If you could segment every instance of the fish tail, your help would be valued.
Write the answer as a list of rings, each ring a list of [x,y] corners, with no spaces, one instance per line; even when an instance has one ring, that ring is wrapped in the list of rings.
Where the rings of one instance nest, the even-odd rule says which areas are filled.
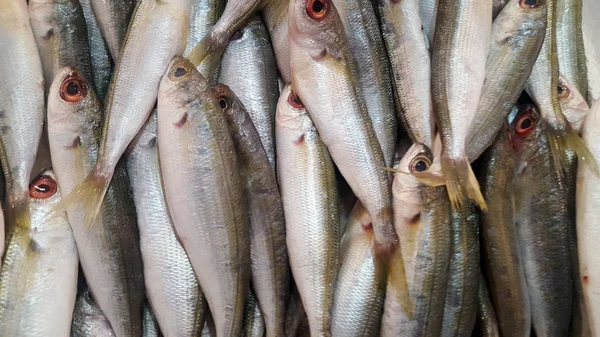
[[[443,155],[441,159],[442,170],[446,181],[446,186],[452,207],[452,208],[456,210],[461,208],[466,199],[471,199],[477,204],[482,211],[487,211],[487,207],[485,201],[481,192],[479,184],[471,167],[467,157],[463,156],[459,158],[454,158]]]
[[[225,36],[212,31],[207,34],[204,37],[199,43],[186,57],[197,69],[203,62],[207,62],[208,74],[203,74],[207,78],[211,78],[213,73],[217,68],[223,52],[229,40],[229,36]]]
[[[53,217],[63,212],[68,208],[75,207],[79,207],[83,211],[84,217],[84,228],[88,228],[95,220],[98,214],[110,182],[111,176],[100,172],[96,169],[93,169],[84,180],[67,195],[55,206],[48,213],[47,218]]]
[[[557,132],[549,126],[547,134],[554,163],[556,170],[562,175],[566,166],[569,162],[567,157],[569,150],[576,154],[578,158],[586,164],[596,175],[600,176],[600,170],[595,158],[581,137],[577,134],[575,130],[570,127],[567,128],[567,132]]]

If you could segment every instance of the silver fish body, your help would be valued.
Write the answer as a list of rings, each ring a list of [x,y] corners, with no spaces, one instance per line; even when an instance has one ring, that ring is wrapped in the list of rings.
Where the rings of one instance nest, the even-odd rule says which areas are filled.
[[[143,314],[143,337],[162,337],[163,335],[160,329],[152,308],[148,305],[145,304]]]
[[[237,156],[224,113],[228,105],[227,100],[216,92],[189,61],[181,57],[174,57],[161,80],[157,110],[159,155],[166,201],[178,236],[187,253],[212,314],[218,336],[238,336],[242,333],[244,304],[248,291],[250,272],[250,249],[249,228]],[[190,144],[202,144],[197,147]]]
[[[157,143],[157,123],[156,112],[153,112],[146,124],[131,146],[127,160],[127,167],[138,217],[138,224],[140,232],[140,244],[144,268],[144,273],[147,296],[162,332],[168,336],[199,336],[204,325],[206,305],[203,295],[187,255],[177,238],[166,204],[160,172]]]
[[[556,0],[556,39],[559,68],[560,73],[568,79],[584,97],[587,97],[588,89],[588,75],[585,50],[583,38],[582,22],[583,0]]]
[[[419,15],[421,19],[424,33],[428,41],[428,45],[431,46],[434,40],[435,26],[437,16],[437,12],[438,4],[439,0],[418,0],[419,10]]]
[[[73,320],[71,328],[71,337],[115,337],[109,322],[104,315],[102,311],[94,301],[90,292],[86,287],[77,297],[73,314]]]
[[[198,44],[202,39],[210,30],[218,20],[225,6],[225,1],[219,0],[191,0],[189,27],[188,35],[185,49],[183,55],[188,55]],[[197,67],[201,74],[206,77],[211,76],[208,62],[204,62]],[[216,81],[219,76],[219,68],[218,66],[213,75]]]
[[[478,310],[477,317],[478,323],[480,327],[482,337],[500,337],[500,331],[499,329],[495,311],[490,299],[490,297],[485,280],[485,279],[480,272],[480,279],[478,291]]]
[[[242,337],[261,337],[265,336],[266,331],[265,324],[263,317],[260,311],[259,303],[256,298],[252,291],[249,291],[245,306],[244,315],[244,327]]]
[[[267,29],[268,29],[276,60],[278,69],[284,85],[291,83],[290,54],[288,37],[289,39],[289,28],[287,12],[283,13],[281,18],[278,12],[277,14],[277,8],[273,6],[268,6],[263,9],[263,16]]]
[[[99,26],[110,51],[111,56],[115,63],[119,60],[131,18],[137,3],[145,0],[90,0],[92,4]]]

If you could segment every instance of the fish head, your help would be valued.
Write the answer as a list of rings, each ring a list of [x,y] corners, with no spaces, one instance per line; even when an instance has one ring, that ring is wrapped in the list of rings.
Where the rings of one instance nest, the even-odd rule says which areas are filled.
[[[277,124],[288,129],[298,130],[299,132],[303,132],[309,128],[314,129],[312,123],[304,105],[293,89],[291,85],[287,85],[282,89],[277,107],[276,120]]]
[[[153,109],[148,119],[140,131],[136,136],[129,146],[128,149],[129,154],[135,155],[136,151],[150,150],[154,150],[157,146],[157,114],[156,109]]]
[[[80,71],[73,67],[65,67],[59,70],[53,81],[48,94],[48,102],[47,117],[48,121],[50,138],[61,139],[61,145],[67,147],[71,146],[74,148],[84,142],[95,142],[100,135],[102,127],[102,103],[96,95],[90,83]]]
[[[560,105],[565,116],[573,128],[575,130],[580,133],[585,117],[590,110],[590,109],[585,99],[577,89],[574,84],[561,74],[558,81],[557,92]]]
[[[238,128],[246,122],[246,118],[250,118],[243,104],[231,89],[230,87],[224,84],[219,84],[215,86],[213,91],[215,99],[219,101],[219,106],[222,112],[228,115],[229,119],[236,121],[235,123],[229,123],[229,128]]]
[[[66,218],[64,211],[61,217],[51,218],[44,221],[44,218],[61,200],[57,181],[53,171],[49,169],[43,172],[31,181],[29,188],[30,211],[32,218],[32,230],[36,231],[40,231],[60,226]]]
[[[515,153],[515,157],[517,165],[517,171],[521,171],[526,165],[527,161],[535,155],[539,148],[538,146],[540,137],[543,137],[543,122],[538,108],[532,103],[516,105],[509,116],[510,127],[509,125],[509,137],[511,145]]]

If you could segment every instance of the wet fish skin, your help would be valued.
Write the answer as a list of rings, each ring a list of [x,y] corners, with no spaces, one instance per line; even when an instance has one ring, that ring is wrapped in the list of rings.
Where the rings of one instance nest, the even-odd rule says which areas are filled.
[[[419,10],[419,15],[421,19],[424,33],[427,39],[428,46],[431,46],[434,40],[435,26],[436,21],[438,4],[439,0],[418,0]]]
[[[478,297],[478,310],[477,317],[481,331],[481,337],[501,337],[500,333],[494,307],[491,302],[490,297],[483,274],[480,272],[479,278]]]
[[[138,2],[147,1],[145,0],[90,0],[100,28],[110,51],[114,63],[116,64],[120,57],[126,38],[128,28],[135,8]],[[148,0],[152,2],[157,0]]]
[[[471,204],[467,204],[460,210],[452,211],[451,216],[452,235],[450,264],[448,274],[448,284],[446,292],[441,336],[463,336],[470,337],[474,327],[477,313],[479,275],[480,271],[479,262],[480,258],[479,249],[479,218],[476,208]]]
[[[560,73],[571,82],[572,82],[580,93],[587,97],[588,89],[588,77],[585,50],[583,38],[582,23],[583,0],[556,0],[556,39],[559,68]]]
[[[471,162],[478,158],[493,142],[520,95],[536,61],[545,36],[546,24],[546,2],[542,0],[529,5],[517,0],[511,0],[493,22],[489,50],[487,57],[485,78],[476,113],[469,127],[467,139],[467,156]]]
[[[235,148],[237,154],[242,183],[245,189],[250,229],[251,281],[253,291],[258,301],[266,327],[267,337],[272,337],[285,335],[286,302],[289,295],[289,268],[286,241],[285,223],[281,197],[275,174],[270,165],[268,156],[261,143],[260,134],[255,127],[250,115],[246,110],[240,99],[227,86],[220,84],[215,89],[215,93],[221,100],[225,100],[227,106],[223,110]]]
[[[517,229],[514,220],[516,211],[515,206],[514,194],[516,190],[515,181],[515,159],[509,138],[509,131],[506,123],[497,136],[494,142],[485,154],[483,159],[485,163],[480,178],[483,194],[489,205],[488,212],[481,215],[482,255],[483,253],[490,297],[496,312],[497,323],[503,336],[529,337],[531,329],[531,309],[529,295],[526,283],[523,258],[520,252]]]
[[[239,173],[240,166],[221,105],[228,105],[188,60],[181,57],[174,57],[161,80],[157,110],[159,156],[166,200],[176,231],[187,253],[212,314],[218,336],[238,336],[242,333],[244,304],[248,291],[250,272],[250,250],[249,225],[246,213],[242,182]],[[204,144],[201,148],[188,144]]]
[[[381,336],[439,336],[441,332],[446,289],[448,284],[448,274],[451,250],[451,232],[450,203],[444,186],[430,187],[422,184],[417,178],[418,174],[428,172],[433,161],[431,150],[422,144],[414,143],[399,163],[398,170],[412,174],[395,173],[393,189],[395,228],[401,241],[400,245],[409,289],[411,308],[405,309],[398,301],[398,295],[394,288],[387,288],[381,331]],[[415,166],[421,161],[426,170],[417,172]]]
[[[381,272],[376,266],[372,248],[373,234],[368,214],[359,201],[353,209],[349,223],[341,243],[340,266],[335,292],[332,316],[332,336],[336,337],[351,336],[379,336],[380,323],[384,305],[385,290],[381,281],[382,277]]]
[[[221,0],[191,0],[189,27],[187,41],[183,55],[187,55],[192,51],[215,24],[218,20],[225,7],[225,1]],[[197,68],[204,77],[211,76],[210,72],[212,71],[208,62],[204,62],[197,66]],[[212,84],[216,84],[219,77],[220,64],[219,66],[218,64],[213,74],[215,82]]]
[[[267,154],[270,165],[275,171],[275,142],[274,138],[275,116],[279,91],[275,58],[267,30],[259,17],[253,16],[248,23],[240,32],[241,36],[236,34],[229,43],[221,61],[220,82],[230,87],[239,99],[250,116],[254,125],[259,132],[260,140]]]
[[[470,1],[439,0],[437,18],[449,18],[436,21],[435,40],[433,46],[431,73],[433,74],[431,88],[435,117],[442,141],[441,165],[446,182],[446,186],[453,208],[458,209],[466,198],[473,200],[485,211],[485,204],[476,179],[470,166],[466,153],[468,130],[477,111],[477,105],[472,103],[479,101],[483,87],[491,27],[492,0]]]
[[[393,228],[393,217],[389,176],[384,169],[385,163],[383,154],[367,112],[366,106],[358,87],[357,78],[344,34],[342,22],[331,0],[319,0],[322,5],[321,11],[312,14],[318,21],[309,16],[306,6],[306,0],[295,0],[290,4],[288,17],[289,18],[291,66],[294,90],[309,112],[323,142],[328,149],[335,163],[355,194],[367,209],[373,221],[376,255],[383,260],[388,260],[397,248],[398,240]]]
[[[499,14],[506,6],[510,1],[511,0],[493,0],[492,16],[492,20],[495,20]]]
[[[30,224],[28,191],[31,173],[42,132],[44,117],[44,84],[42,66],[29,21],[27,5],[24,1],[1,0],[0,9],[0,57],[3,61],[0,65],[0,74],[6,74],[0,85],[0,127],[4,131],[0,133],[1,159],[6,185],[6,195],[4,207],[5,226],[0,227],[0,252],[4,252],[6,243],[15,227],[22,227],[22,230],[29,230]],[[20,70],[16,74],[15,69]]]
[[[418,0],[399,1],[387,0],[379,2],[379,11],[381,19],[381,30],[387,49],[390,61],[394,87],[394,95],[398,117],[403,124],[413,142],[421,143],[429,147],[433,146],[433,140],[435,128],[431,91],[431,59],[420,16]]]
[[[135,211],[125,165],[121,162],[116,169],[114,178],[111,183],[99,211],[99,217],[87,227],[84,212],[77,207],[69,206],[66,209],[78,249],[81,266],[91,292],[110,323],[116,336],[140,336],[142,327],[142,310],[145,297],[143,269]],[[59,71],[50,88],[48,99],[48,135],[53,166],[62,196],[69,195],[91,170],[98,155],[103,113],[102,105],[92,89],[89,81],[75,68],[65,67]]]
[[[147,296],[162,332],[168,336],[200,336],[205,320],[206,302],[188,258],[176,235],[166,204],[160,170],[157,143],[157,122],[156,111],[154,111],[130,147],[127,158],[127,169],[130,180],[137,213],[140,233],[140,244],[144,268],[144,273]]]
[[[52,171],[48,170],[32,181],[30,199],[31,228],[16,227],[7,240],[7,248],[0,275],[0,334],[13,337],[69,336],[71,325],[71,319],[77,291],[78,262],[77,249],[65,212],[50,219],[45,218],[49,210],[61,200]]]
[[[573,84],[561,74],[559,78],[558,86],[559,102],[562,110],[571,127],[579,134],[581,134],[585,117],[589,113],[590,109],[585,99]]]
[[[31,0],[28,4],[31,26],[37,44],[44,73],[44,78],[47,92],[56,74],[62,67],[71,66],[78,68],[86,78],[93,79],[87,28],[82,8],[77,0]]]
[[[109,322],[93,299],[89,289],[86,288],[82,293],[78,295],[75,304],[75,308],[73,314],[73,320],[71,328],[71,337],[115,337]]]
[[[143,337],[162,337],[163,335],[160,330],[159,326],[153,311],[149,305],[145,305],[143,313]]]
[[[565,187],[566,181],[555,168],[546,129],[547,125],[534,105],[518,106],[516,116],[511,120],[510,135],[515,153],[515,186],[520,187],[516,192],[516,220],[520,251],[531,304],[532,324],[537,336],[567,336],[571,317],[564,312],[571,313],[573,294],[573,288],[570,264],[568,230],[569,218]],[[546,197],[539,198],[540,194]]]
[[[242,337],[261,337],[265,336],[265,323],[261,314],[258,302],[252,291],[249,291],[245,306],[244,315],[244,327]]]
[[[290,267],[308,319],[311,336],[331,336],[331,315],[334,299],[334,290],[338,269],[340,235],[339,204],[334,167],[328,151],[306,110],[291,90],[289,85],[283,89],[279,100],[276,118],[276,142],[278,174],[286,222],[286,235]]]
[[[279,73],[283,81],[284,85],[291,83],[290,54],[288,36],[289,38],[289,26],[287,12],[280,14],[275,6],[266,6],[262,12],[262,16],[269,33],[275,56]]]
[[[382,150],[386,166],[391,168],[394,159],[397,131],[397,123],[394,111],[394,101],[391,76],[385,46],[379,26],[379,21],[375,13],[375,9],[371,1],[365,0],[334,0],[334,4],[340,15],[340,19],[344,22],[348,45],[354,64],[357,80],[364,102],[378,141]]]

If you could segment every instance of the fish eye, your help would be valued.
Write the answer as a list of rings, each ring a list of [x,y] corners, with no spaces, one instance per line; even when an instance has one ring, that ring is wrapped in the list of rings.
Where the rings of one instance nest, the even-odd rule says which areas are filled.
[[[292,91],[291,91],[289,96],[288,97],[288,102],[293,108],[300,109],[304,108],[304,105],[298,96]]]
[[[568,87],[561,81],[559,81],[557,88],[558,99],[559,98],[561,99],[569,97],[570,93],[570,91]]]
[[[178,67],[174,72],[174,77],[181,77],[185,75],[186,74],[186,70],[184,68],[180,67]]]
[[[310,17],[314,20],[319,21],[324,20],[326,16],[330,5],[329,2],[331,0],[308,0],[306,4],[306,11],[309,17]]]
[[[418,173],[427,171],[430,167],[431,166],[431,162],[429,158],[428,158],[424,156],[420,155],[412,159],[412,160],[409,166],[409,169],[411,173]]]
[[[66,77],[63,81],[60,88],[60,96],[65,102],[75,103],[81,100],[87,96],[87,86],[83,80],[78,73],[74,72]]]
[[[47,175],[42,175],[37,177],[33,183],[29,186],[29,194],[31,198],[38,199],[47,199],[53,196],[57,191],[57,184],[55,180],[51,177]]]
[[[515,127],[515,133],[520,136],[522,137],[526,136],[532,132],[535,128],[537,124],[536,120],[531,112],[527,112],[521,116],[517,121]]]
[[[186,66],[182,65],[180,65],[176,67],[170,72],[169,77],[172,80],[179,80],[185,77],[189,74],[189,70]]]
[[[220,96],[218,99],[218,103],[221,109],[224,110],[228,108],[229,108],[230,104],[228,98],[224,96]]]
[[[531,9],[539,7],[545,3],[545,0],[520,0],[519,2],[519,6],[522,8]]]

